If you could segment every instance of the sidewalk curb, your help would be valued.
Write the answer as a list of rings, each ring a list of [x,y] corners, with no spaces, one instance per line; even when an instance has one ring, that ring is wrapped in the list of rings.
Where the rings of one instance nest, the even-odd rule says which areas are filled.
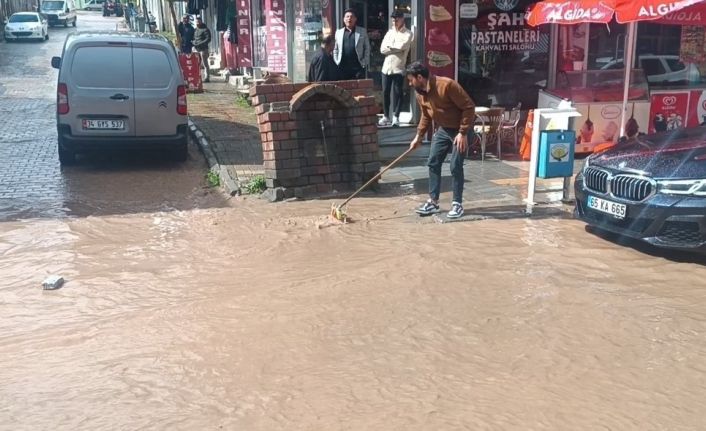
[[[222,185],[230,196],[234,196],[242,194],[240,183],[236,178],[232,178],[225,166],[219,164],[217,157],[212,149],[208,140],[204,134],[190,118],[188,121],[190,134],[197,144],[200,150],[206,159],[211,171],[218,173]]]

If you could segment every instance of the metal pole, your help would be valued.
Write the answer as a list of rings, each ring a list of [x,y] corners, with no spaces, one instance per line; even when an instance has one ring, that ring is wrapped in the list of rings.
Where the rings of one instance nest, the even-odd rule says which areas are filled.
[[[526,214],[532,214],[532,208],[534,204],[534,198],[536,183],[537,170],[539,147],[539,134],[541,125],[542,109],[535,109],[533,115],[532,132],[530,146],[531,145],[528,188],[526,204]]]
[[[630,81],[634,58],[635,44],[636,22],[629,22],[627,29],[627,42],[625,45],[625,53],[624,57],[625,61],[625,68],[624,89],[622,105],[622,111],[620,127],[620,137],[624,136],[625,132],[625,126],[627,114],[627,108],[629,95]]]

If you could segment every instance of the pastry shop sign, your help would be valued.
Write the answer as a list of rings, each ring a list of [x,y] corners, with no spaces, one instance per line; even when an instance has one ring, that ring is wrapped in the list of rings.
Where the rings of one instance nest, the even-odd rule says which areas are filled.
[[[525,51],[534,50],[537,44],[540,40],[540,31],[525,27],[526,22],[524,13],[491,13],[487,15],[487,30],[473,32],[470,36],[470,42],[479,51]]]

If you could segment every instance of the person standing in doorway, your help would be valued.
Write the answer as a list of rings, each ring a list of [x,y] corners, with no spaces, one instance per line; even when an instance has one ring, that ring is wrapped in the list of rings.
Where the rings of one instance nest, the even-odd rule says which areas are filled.
[[[335,81],[339,79],[339,73],[338,68],[333,59],[332,55],[335,44],[335,38],[332,34],[324,38],[322,42],[322,47],[319,52],[315,55],[311,61],[310,67],[308,72],[307,81],[310,82]]]
[[[390,15],[393,20],[393,25],[384,37],[381,46],[381,52],[385,57],[382,68],[383,103],[384,109],[384,116],[379,122],[379,126],[386,126],[391,125],[394,127],[399,126],[399,117],[401,109],[402,99],[402,87],[404,79],[404,71],[412,41],[412,33],[406,28],[403,13],[399,11],[395,11]],[[390,116],[393,107],[394,117]]]
[[[204,82],[210,82],[210,75],[208,62],[209,54],[209,45],[211,41],[211,32],[205,24],[200,16],[197,16],[196,21],[196,27],[193,38],[193,46],[200,55],[202,64],[205,69],[206,75]]]
[[[462,198],[464,183],[463,160],[468,143],[468,133],[473,131],[475,112],[475,104],[458,82],[448,78],[431,75],[428,68],[418,61],[409,65],[405,71],[409,84],[417,91],[416,99],[421,111],[421,116],[415,137],[410,144],[410,148],[418,148],[432,122],[438,127],[433,134],[428,162],[429,174],[429,199],[415,210],[419,215],[428,215],[440,212],[439,202],[442,165],[447,155],[451,152],[450,164],[452,179],[453,199],[451,209],[447,214],[448,218],[460,218],[463,214]]]
[[[181,43],[180,48],[181,52],[187,54],[192,52],[195,29],[191,24],[189,15],[185,15],[182,18],[182,22],[178,26],[177,31],[180,35]]]
[[[338,66],[341,73],[341,79],[345,80],[358,79],[364,79],[366,75],[366,69],[368,68],[370,56],[370,44],[366,29],[357,25],[357,16],[354,9],[347,9],[344,13],[344,27],[337,30],[335,34],[335,44],[333,53],[335,62]]]

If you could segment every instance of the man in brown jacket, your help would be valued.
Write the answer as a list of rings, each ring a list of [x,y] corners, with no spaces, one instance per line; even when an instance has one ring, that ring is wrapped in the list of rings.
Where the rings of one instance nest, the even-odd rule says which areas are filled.
[[[452,79],[430,75],[429,69],[419,61],[409,64],[405,72],[410,85],[416,89],[416,99],[421,111],[421,116],[416,135],[409,148],[418,148],[433,120],[437,127],[433,135],[428,163],[429,171],[429,199],[415,211],[421,215],[429,215],[439,212],[439,201],[441,177],[441,167],[447,155],[451,152],[450,166],[452,177],[453,200],[451,208],[447,214],[447,218],[460,218],[463,214],[462,198],[464,183],[463,160],[468,143],[468,133],[473,131],[475,105],[463,88]]]

